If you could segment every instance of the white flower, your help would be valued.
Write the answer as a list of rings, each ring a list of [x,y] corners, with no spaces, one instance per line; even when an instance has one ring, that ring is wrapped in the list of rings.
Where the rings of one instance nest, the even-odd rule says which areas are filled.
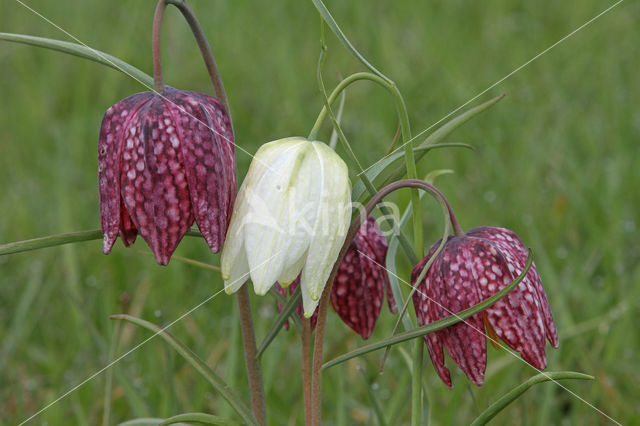
[[[265,295],[277,280],[283,287],[288,285],[301,273],[301,286],[305,316],[309,318],[313,314],[330,273],[345,239],[351,214],[351,191],[347,167],[343,160],[324,143],[297,137],[292,137],[264,144],[256,154],[238,194],[221,256],[221,266],[227,294],[235,292],[251,277],[256,294]]]

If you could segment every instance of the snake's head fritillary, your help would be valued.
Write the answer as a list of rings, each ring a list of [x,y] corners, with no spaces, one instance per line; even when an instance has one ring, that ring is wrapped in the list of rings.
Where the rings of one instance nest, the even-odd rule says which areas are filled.
[[[365,340],[371,335],[380,313],[386,290],[389,308],[394,313],[396,309],[384,264],[388,245],[375,219],[370,215],[360,228],[339,267],[331,291],[331,304],[342,320]]]
[[[529,252],[515,233],[507,229],[491,227],[478,227],[467,232],[462,236],[450,236],[421,282],[416,282],[429,259],[433,256],[440,242],[434,244],[427,255],[412,271],[412,285],[416,287],[413,299],[419,324],[424,325],[471,307],[494,294],[512,282],[524,269]],[[524,280],[510,293],[492,306],[460,323],[431,334],[424,336],[434,367],[447,386],[452,386],[449,370],[444,365],[443,345],[454,361],[476,385],[483,385],[486,365],[486,334],[492,339],[498,338],[520,354],[525,361],[538,369],[546,368],[545,337],[554,347],[558,347],[558,337],[544,289],[536,268],[533,263]]]
[[[250,276],[256,294],[265,295],[276,281],[286,287],[299,275],[305,317],[312,317],[346,236],[351,215],[351,188],[346,164],[328,145],[318,141],[311,141],[297,136],[267,143],[261,146],[255,155],[240,189],[221,256],[221,270],[227,293],[232,293],[238,290]]]
[[[195,221],[211,250],[216,253],[221,249],[232,210],[235,196],[235,160],[233,136],[229,118],[224,108],[216,99],[201,93],[182,91],[167,87],[163,93],[143,92],[125,98],[108,109],[103,118],[98,147],[100,209],[102,231],[104,236],[103,253],[109,254],[118,235],[126,246],[132,245],[138,232],[150,246],[159,264],[166,265],[181,239]]]

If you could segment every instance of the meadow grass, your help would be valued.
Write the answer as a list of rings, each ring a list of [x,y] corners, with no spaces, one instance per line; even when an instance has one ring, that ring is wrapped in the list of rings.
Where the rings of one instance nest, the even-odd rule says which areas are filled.
[[[560,349],[547,348],[550,370],[575,370],[596,376],[592,382],[564,382],[565,386],[618,421],[628,424],[640,424],[640,334],[636,326],[640,313],[640,190],[640,139],[638,2],[626,1],[474,102],[507,93],[499,104],[451,135],[446,141],[472,143],[478,151],[446,150],[431,153],[418,165],[421,177],[432,169],[451,168],[457,173],[438,178],[437,183],[449,198],[464,229],[485,225],[513,228],[533,251],[559,329]],[[222,287],[218,274],[173,260],[168,267],[157,267],[141,238],[132,249],[124,249],[119,241],[111,255],[102,256],[99,241],[0,257],[0,424],[16,424],[107,364],[110,352],[121,354],[150,335],[127,324],[114,340],[115,323],[107,316],[125,311],[160,324],[172,321]],[[88,61],[37,48],[0,42],[0,243],[99,226],[96,143],[102,114],[112,103],[145,88],[120,73]],[[405,96],[414,132],[425,129],[613,3],[592,0],[548,1],[332,2],[326,4],[358,49],[396,82]],[[308,133],[322,105],[314,75],[319,49],[319,18],[310,2],[192,1],[192,6],[210,39],[230,100],[238,146],[252,154],[266,141]],[[144,416],[167,417],[187,410],[233,416],[228,406],[192,368],[156,338],[113,366],[111,423]],[[152,0],[130,2],[33,0],[27,4],[84,42],[151,73],[151,20],[155,4]],[[374,424],[374,409],[365,386],[369,383],[390,424],[408,423],[410,376],[402,350],[393,349],[384,374],[378,376],[379,352],[333,368],[325,374],[325,419],[328,424]],[[448,391],[427,361],[425,376],[432,424],[465,424],[500,396],[536,372],[505,351],[490,349],[485,386],[475,388],[457,368],[451,368],[455,387]],[[223,293],[175,325],[171,330],[245,397],[247,393],[235,300]],[[370,165],[384,154],[397,128],[393,102],[387,92],[364,81],[348,89],[343,126],[362,164]],[[270,424],[298,424],[303,421],[299,374],[299,335],[292,331],[280,334],[262,358]],[[533,388],[494,420],[495,424],[601,424],[608,419],[558,386],[548,383]],[[170,8],[165,17],[163,60],[165,81],[174,87],[212,93],[197,47],[177,11]],[[102,421],[106,374],[99,375],[32,421],[39,424],[98,424]],[[65,35],[13,0],[0,4],[0,30],[69,40]],[[363,69],[330,34],[325,79],[330,88],[343,76]],[[330,312],[325,357],[330,358],[360,345],[362,341]],[[273,298],[252,298],[258,336],[264,336],[276,314]],[[436,241],[442,232],[439,206],[424,201],[425,243]],[[176,254],[219,265],[202,240],[185,238]],[[396,319],[384,309],[371,340],[388,336]],[[251,157],[237,149],[238,177],[244,176]],[[403,279],[408,279],[409,265],[401,262]],[[319,136],[329,139],[328,122]],[[408,196],[404,193],[395,199],[406,204]]]

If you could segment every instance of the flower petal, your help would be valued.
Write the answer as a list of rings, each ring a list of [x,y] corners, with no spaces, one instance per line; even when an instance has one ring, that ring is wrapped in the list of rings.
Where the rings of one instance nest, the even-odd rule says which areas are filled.
[[[447,315],[441,314],[442,308],[433,301],[441,299],[441,291],[443,287],[442,279],[442,275],[436,261],[427,272],[421,283],[416,282],[422,270],[435,251],[440,242],[436,242],[432,247],[426,257],[418,263],[412,272],[411,277],[412,287],[416,288],[413,294],[413,302],[419,326],[423,326]],[[432,363],[436,371],[446,385],[451,389],[452,383],[449,370],[445,367],[444,360],[443,343],[442,339],[447,335],[444,330],[425,335],[424,338]]]
[[[342,320],[365,340],[371,335],[380,312],[384,293],[384,289],[378,275],[370,276],[375,267],[366,256],[373,256],[368,247],[359,247],[358,242],[363,242],[357,236],[339,266],[331,291],[331,304]],[[361,252],[367,249],[368,253]]]
[[[524,270],[528,255],[528,250],[517,235],[512,231],[504,228],[490,227],[481,227],[468,231],[474,235],[492,241],[501,252],[509,264],[514,266],[513,272],[518,275]],[[544,319],[545,331],[546,337],[553,347],[558,348],[558,337],[551,311],[541,280],[536,268],[535,263],[533,263],[527,275],[527,277],[534,289]]]
[[[534,290],[527,278],[510,293],[485,311],[486,317],[500,339],[522,355],[523,359],[540,370],[546,366],[546,361],[544,343],[544,328],[540,311],[536,303]],[[478,285],[482,293],[482,298],[488,298],[506,286],[517,277],[516,273],[512,272],[507,259],[494,243],[485,239],[468,236],[468,240],[476,247],[477,258],[476,267]]]
[[[106,255],[110,252],[119,232],[121,221],[120,166],[123,145],[127,136],[125,133],[132,118],[136,113],[153,95],[149,92],[141,92],[128,97],[115,104],[106,111],[102,121],[98,146],[99,184],[100,211],[102,231],[104,236],[103,251]],[[124,244],[127,245],[132,240],[128,238]]]
[[[167,90],[165,93],[170,101],[169,110],[175,124],[180,148],[183,156],[190,197],[196,222],[203,236],[214,254],[220,250],[226,233],[230,208],[230,193],[235,192],[235,159],[233,155],[233,136],[231,132],[229,120],[223,108],[215,99],[202,94],[186,91]],[[231,146],[231,156],[228,155],[228,146]]]
[[[135,242],[137,234],[137,230],[131,219],[131,218],[124,205],[123,199],[121,201],[120,226],[120,230],[119,234],[122,240],[125,247],[129,247]]]
[[[159,264],[166,265],[178,244],[194,221],[182,156],[179,146],[180,142],[176,134],[176,126],[163,99],[158,96],[154,98],[137,112],[137,119],[127,130],[127,138],[123,151],[121,181],[124,203],[141,235],[150,246]]]
[[[478,274],[477,268],[481,259],[478,257],[481,250],[472,239],[461,237],[453,237],[447,243],[439,256],[440,260],[438,264],[444,285],[440,302],[446,315],[454,314],[471,307],[482,301],[481,294],[476,282]],[[477,314],[461,322],[445,329],[446,335],[443,340],[444,344],[452,358],[475,384],[479,386],[483,384],[486,365],[486,340],[482,315]]]
[[[393,313],[397,312],[397,308],[390,285],[386,269],[386,258],[388,246],[387,240],[383,235],[381,230],[376,220],[370,215],[367,220],[359,232],[370,246],[375,254],[375,262],[380,273],[382,282],[386,291],[389,310]]]
[[[265,169],[253,185],[247,185],[246,190],[242,192],[242,196],[247,198],[248,210],[244,217],[244,227],[245,243],[255,292],[260,295],[264,295],[276,281],[280,281],[285,271],[285,279],[290,278],[291,272],[288,268],[299,261],[301,256],[307,249],[309,242],[309,235],[299,231],[300,222],[304,219],[300,211],[305,206],[300,206],[305,199],[304,191],[310,184],[310,175],[296,172],[306,170],[301,164],[305,156],[300,154],[306,149],[307,141],[301,140],[288,144],[268,163],[270,167]],[[252,165],[263,158],[259,150]]]
[[[346,163],[332,150],[322,142],[310,142],[314,150],[307,155],[301,169],[310,171],[313,175],[309,198],[317,200],[318,205],[311,208],[311,239],[308,249],[307,261],[302,271],[301,280],[305,316],[309,317],[313,313],[325,286],[341,248],[347,233],[351,211],[351,191]]]

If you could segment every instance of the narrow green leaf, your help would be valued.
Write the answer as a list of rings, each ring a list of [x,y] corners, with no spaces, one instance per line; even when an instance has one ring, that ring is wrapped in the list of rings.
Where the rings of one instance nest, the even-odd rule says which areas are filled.
[[[586,380],[593,380],[594,377],[586,374],[575,372],[543,372],[532,377],[523,383],[513,389],[500,398],[486,409],[483,413],[474,420],[471,425],[476,426],[484,425],[487,423],[509,404],[514,401],[523,394],[530,388],[536,384],[548,381],[553,381],[569,379]]]
[[[52,235],[26,240],[8,243],[0,245],[0,256],[27,251],[40,249],[55,246],[93,240],[98,240],[103,238],[102,232],[98,229]],[[193,229],[184,235],[191,236],[201,237],[200,233],[197,229]]]
[[[299,286],[294,293],[289,299],[281,312],[273,323],[271,327],[257,349],[257,357],[260,357],[261,355],[282,329],[286,321],[290,318],[300,321],[295,312],[296,306],[300,303],[301,297],[301,291]]]
[[[327,362],[323,366],[323,370],[351,359],[382,348],[426,335],[458,323],[471,316],[488,308],[504,297],[511,291],[524,279],[530,268],[533,260],[531,250],[529,254],[524,270],[514,281],[491,297],[486,299],[482,302],[458,313],[444,318],[421,327],[379,341],[359,348],[335,358]]]
[[[86,241],[102,239],[103,236],[101,231],[97,229],[93,230],[79,231],[36,238],[28,240],[13,242],[1,245],[0,246],[0,255],[4,255],[26,251],[35,250],[48,247]]]
[[[134,419],[123,422],[118,424],[118,426],[157,426],[165,419],[157,418],[137,418],[139,419]],[[185,424],[184,426],[189,426]]]
[[[396,260],[397,251],[399,246],[399,241],[396,234],[394,234],[389,241],[385,263],[386,268],[390,273],[387,274],[394,299],[396,303],[396,306],[404,306],[405,302],[400,286],[399,278],[397,273]],[[399,222],[397,232],[402,232],[412,213],[412,205],[409,203]],[[405,314],[402,318],[405,330],[410,330],[414,328],[410,317]],[[426,191],[420,191],[419,195],[421,199],[426,195]]]
[[[347,38],[340,28],[337,23],[321,0],[311,0],[320,14],[322,18],[346,49],[354,55],[364,66],[377,75],[392,84],[392,80],[390,79],[371,64],[367,60],[352,44]]]
[[[179,261],[184,263],[204,269],[216,272],[220,272],[221,268],[218,266],[203,262],[193,259],[175,255],[171,255],[171,260]],[[152,252],[149,252],[140,250],[138,253],[151,257],[154,256]]]
[[[339,126],[341,124],[344,108],[346,96],[346,90],[343,90],[341,94],[339,106],[337,113],[336,120]],[[337,144],[338,138],[338,134],[335,128],[333,128],[332,131],[329,142],[330,147],[335,150]]]
[[[174,338],[169,332],[155,324],[129,315],[120,314],[110,316],[110,319],[117,319],[127,321],[142,327],[153,332],[167,342],[209,382],[248,424],[257,425],[257,423],[251,412],[220,377],[204,362],[182,343]]]
[[[437,170],[433,170],[426,175],[424,179],[427,182],[433,184],[436,178],[442,175],[450,174],[454,174],[456,172],[452,169],[435,169]]]
[[[235,422],[216,416],[204,413],[186,413],[182,414],[179,414],[166,419],[159,424],[159,426],[172,425],[177,424],[181,422],[196,422],[206,424],[222,426],[239,426],[240,423]]]
[[[441,140],[463,124],[477,115],[493,106],[505,96],[505,94],[501,94],[493,98],[462,113],[445,123],[427,137],[420,145],[420,146],[438,143]],[[426,129],[414,137],[416,138],[421,138],[429,131]]]
[[[139,69],[118,58],[101,51],[80,44],[53,39],[20,34],[8,33],[0,32],[0,40],[20,43],[49,49],[90,60],[107,66],[117,70],[136,80],[140,83],[148,88],[153,88],[153,78]]]
[[[387,169],[400,159],[404,158],[404,151],[397,151],[376,162],[366,170],[365,174],[367,178],[373,182],[377,178]],[[416,158],[419,159],[430,150],[435,149],[453,147],[459,147],[474,150],[473,146],[462,143],[438,143],[440,144],[428,145],[421,145],[413,149],[417,154]],[[358,177],[353,186],[352,195],[352,200],[356,201],[360,199],[366,191],[366,187],[362,176]],[[402,171],[406,171],[406,167],[403,163],[400,167]],[[398,175],[395,171],[393,175]]]
[[[439,143],[444,138],[460,126],[472,118],[491,107],[501,100],[505,95],[501,94],[460,114],[441,126],[427,137],[417,146],[413,148],[416,153],[416,162],[420,161],[428,151],[424,148],[431,147],[445,147],[445,143]],[[367,170],[367,175],[372,181],[382,173],[394,160],[388,162],[388,159],[396,155],[395,159],[403,157],[404,153],[400,152],[400,147],[394,153],[376,163]],[[365,190],[363,182],[359,180],[353,185],[352,200],[359,200]],[[406,172],[406,165],[402,163],[385,181],[385,183]],[[427,128],[412,138],[410,142],[414,142],[426,136],[429,132],[431,128]]]

